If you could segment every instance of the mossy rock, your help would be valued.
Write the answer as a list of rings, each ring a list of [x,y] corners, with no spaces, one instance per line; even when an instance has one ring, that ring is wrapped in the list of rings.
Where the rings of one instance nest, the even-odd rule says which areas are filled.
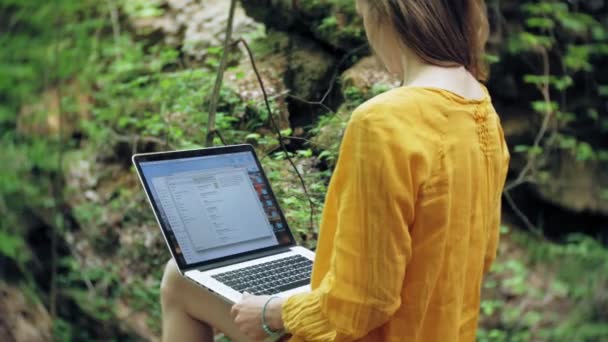
[[[326,82],[333,70],[334,62],[334,57],[330,54],[318,46],[315,42],[299,36],[292,36],[290,43],[290,50],[288,54],[289,68],[286,77],[286,82],[291,89],[294,95],[310,100],[317,99],[330,84],[319,85]]]
[[[331,78],[336,66],[336,57],[317,42],[297,33],[289,34],[269,28],[264,34],[251,41],[250,45],[255,55],[256,62],[267,91],[277,105],[275,114],[280,118],[282,128],[306,126],[315,120],[320,111],[319,106],[309,106],[300,100],[313,101],[319,100],[330,86]],[[257,103],[262,103],[261,92],[258,84],[248,59],[244,57],[237,67],[227,73],[227,86],[237,89],[237,93],[247,101],[252,100]],[[256,109],[263,117],[266,113],[266,108],[262,106]],[[242,75],[240,79],[233,76],[238,74]]]
[[[299,1],[285,0],[242,0],[243,6],[248,15],[270,27],[280,30],[311,34],[319,41],[339,51],[347,51],[364,44],[366,40],[362,21],[355,8],[355,1],[339,0],[303,0]]]
[[[331,166],[336,162],[341,139],[345,129],[353,111],[361,104],[367,100],[377,95],[393,88],[399,86],[400,82],[397,77],[388,73],[375,57],[364,57],[342,74],[340,80],[343,103],[336,112],[325,115],[317,122],[313,131],[314,135],[312,139],[314,146],[324,151],[321,157]]]

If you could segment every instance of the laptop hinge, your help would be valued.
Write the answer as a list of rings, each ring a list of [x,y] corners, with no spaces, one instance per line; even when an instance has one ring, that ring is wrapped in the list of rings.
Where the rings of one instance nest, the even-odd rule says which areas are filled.
[[[282,247],[270,250],[236,258],[232,258],[228,260],[223,261],[214,263],[200,267],[192,268],[201,271],[205,271],[218,268],[235,264],[243,262],[273,255],[284,253],[290,251],[291,245],[286,247]]]

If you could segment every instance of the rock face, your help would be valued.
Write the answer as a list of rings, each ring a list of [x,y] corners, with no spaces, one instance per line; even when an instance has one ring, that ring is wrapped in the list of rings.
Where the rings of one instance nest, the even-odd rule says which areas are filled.
[[[386,90],[399,86],[401,82],[395,76],[388,73],[375,57],[364,57],[343,73],[340,78],[341,88],[340,90],[345,100],[335,114],[327,115],[317,125],[316,134],[312,139],[315,146],[330,153],[324,160],[331,166],[335,163],[341,138],[348,121],[354,109],[364,101]]]
[[[556,149],[550,152],[547,162],[541,169],[547,172],[543,182],[527,184],[532,196],[541,202],[548,203],[565,209],[571,213],[608,216],[608,199],[605,192],[608,185],[607,163],[597,160],[577,160],[572,151],[560,149]],[[525,145],[534,139],[538,125],[538,119],[535,113],[529,108],[519,105],[506,106],[499,102],[496,108],[501,117],[503,129],[509,146]],[[511,152],[510,172],[516,177],[526,165],[526,153]]]
[[[121,294],[114,294],[110,288],[105,294],[118,304],[105,314],[115,317],[132,333],[142,339],[154,340],[159,332],[159,323],[154,310],[143,309],[140,288],[158,289],[164,262],[170,257],[135,174],[131,169],[128,156],[144,143],[138,144],[132,141],[114,140],[120,138],[111,136],[107,146],[91,150],[85,137],[79,150],[67,152],[64,160],[65,200],[73,219],[74,229],[67,230],[62,237],[81,271],[98,270],[116,275],[116,281],[120,284]],[[289,113],[298,113],[288,108],[288,94],[314,100],[327,88],[336,58],[317,42],[300,36],[270,31],[257,33],[263,37],[247,39],[254,51],[257,64],[273,107],[274,114],[280,116],[279,124],[283,129],[293,127]],[[225,75],[224,86],[238,96],[236,101],[246,104],[244,111],[265,111],[262,94],[246,53],[236,53],[235,63],[231,64]],[[10,315],[4,315],[2,309],[9,306],[3,304],[0,308],[0,329],[6,327],[18,335],[17,341],[45,341],[44,337],[30,337],[26,324]],[[31,122],[26,119],[31,110],[25,107],[20,132],[25,135],[57,134],[56,126],[45,124],[44,131],[25,125]],[[51,101],[57,97],[55,90],[49,90],[43,105],[51,108],[48,120],[54,120],[57,104]],[[80,98],[77,87],[64,88],[64,95]],[[167,148],[161,139],[155,139],[153,149]],[[179,121],[181,113],[163,113],[176,117],[174,121]],[[185,2],[186,6],[204,6],[193,2]],[[221,40],[206,42],[216,47]],[[242,113],[241,121],[246,121],[248,113]],[[89,110],[85,107],[82,111],[83,117]],[[88,103],[88,98],[83,98],[83,106]],[[224,30],[218,23],[218,33]],[[69,128],[70,134],[78,128]],[[153,302],[158,306],[158,300],[154,297]],[[1,329],[0,336],[13,336],[4,334]],[[214,12],[216,17],[220,16],[220,12]],[[180,40],[176,44],[186,44]],[[197,126],[189,129],[202,129]]]
[[[588,212],[608,216],[608,198],[606,198],[605,189],[608,188],[608,163],[597,161],[577,161],[571,152],[567,151],[560,151],[555,153],[553,158],[551,158],[549,167],[551,175],[551,179],[545,183],[535,187],[542,198],[547,201],[576,213]]]
[[[2,341],[9,342],[27,342],[34,341],[39,342],[52,341],[52,320],[48,313],[42,304],[33,301],[33,299],[27,298],[21,290],[15,287],[0,281],[0,334]]]
[[[320,84],[325,83],[325,87],[329,87],[329,81],[328,77],[333,70],[334,62],[334,56],[326,51],[315,42],[300,36],[291,37],[288,55],[288,68],[286,76],[286,82],[290,88],[293,95],[306,99],[318,99],[322,94],[324,89]]]
[[[493,65],[488,87],[493,95],[493,99],[502,118],[509,146],[529,145],[538,129],[542,118],[530,108],[530,103],[539,99],[540,95],[536,89],[523,81],[524,75],[535,72],[527,63],[525,56],[510,54],[506,43],[511,30],[496,23],[502,22],[517,22],[521,9],[520,2],[506,1],[499,4],[489,4],[490,21],[493,26],[489,44],[493,55],[500,56],[500,62]],[[341,54],[366,41],[362,23],[354,8],[355,1],[325,0],[243,0],[243,6],[248,15],[272,28],[288,32],[304,33],[314,37],[319,43]],[[606,193],[608,182],[605,175],[606,164],[598,161],[575,161],[570,152],[557,150],[551,153],[547,167],[550,181],[545,184],[532,184],[532,195],[542,201],[554,204],[575,213],[588,212],[608,216]],[[359,89],[365,95],[375,83],[374,79],[385,77],[381,69],[372,67],[373,61],[365,59],[343,74],[343,90]],[[605,133],[596,125],[583,122],[581,130],[591,132],[588,136],[576,137],[584,141],[605,141]],[[589,108],[606,108],[605,103],[598,98],[584,102],[572,101],[578,108],[569,107],[568,111],[584,112]],[[517,175],[525,164],[526,154],[512,153],[511,173]],[[582,93],[584,87],[575,87],[567,93],[568,98],[589,97]],[[594,3],[587,11],[605,7]],[[508,17],[502,20],[500,15]]]
[[[203,1],[189,0],[166,0],[167,9],[161,16],[141,17],[133,19],[133,26],[141,33],[157,33],[161,35],[166,43],[175,46],[181,46],[184,53],[196,59],[201,59],[207,55],[207,48],[214,46],[221,46],[224,38],[230,5],[230,1],[222,0],[207,0]],[[242,7],[237,1],[233,26],[233,37],[238,37],[259,29],[260,25],[246,15]]]
[[[284,80],[289,92],[293,97],[288,98],[289,102],[290,121],[292,126],[297,130],[302,127],[308,126],[312,124],[317,120],[319,115],[324,112],[324,108],[320,106],[308,104],[302,101],[303,100],[315,102],[321,100],[325,93],[330,87],[332,82],[331,77],[334,71],[335,65],[335,56],[327,52],[316,42],[298,35],[289,35],[289,49],[286,51],[287,65],[286,73],[284,75]]]
[[[330,77],[333,72],[335,57],[314,41],[295,34],[289,35],[283,32],[269,30],[265,37],[250,41],[256,63],[268,95],[277,104],[273,114],[279,118],[279,123],[282,129],[311,124],[319,113],[318,107],[306,104],[299,100],[295,100],[293,97],[309,101],[319,100],[330,84]],[[245,103],[256,103],[261,105],[261,111],[265,112],[262,93],[246,51],[242,51],[239,63],[236,67],[226,73],[225,84],[236,91]]]
[[[269,95],[277,100],[281,128],[287,128],[291,125],[302,126],[311,124],[321,111],[318,106],[312,106],[288,97],[287,94],[309,101],[318,101],[328,87],[336,56],[331,53],[336,50],[348,50],[365,42],[361,22],[355,12],[354,5],[335,1],[270,1],[238,1],[233,26],[233,39],[244,38],[252,45],[261,43],[255,41],[266,40],[264,52],[254,51],[256,60]],[[131,22],[137,33],[157,36],[166,43],[180,48],[185,55],[195,60],[204,60],[208,55],[208,48],[222,46],[231,1],[221,0],[198,1],[194,0],[165,0],[160,3],[164,9],[160,15],[140,16],[132,15]],[[261,93],[245,51],[241,49],[241,55],[233,61],[239,65],[233,70],[227,72],[225,80],[243,96],[243,100],[262,101]],[[255,38],[263,35],[264,27],[260,19],[277,24],[267,26],[267,37]],[[272,29],[293,30],[290,34],[274,31]],[[237,78],[237,74],[246,76]]]
[[[366,42],[361,19],[356,12],[355,1],[331,0],[243,0],[242,2],[247,14],[256,20],[264,23],[269,27],[287,31],[294,31],[306,34],[311,34],[321,42],[341,51],[348,51]]]
[[[401,82],[398,77],[387,72],[378,59],[374,57],[364,57],[352,67],[342,74],[342,85],[343,89],[350,87],[354,87],[364,92],[368,92],[375,86],[381,86],[391,88],[399,86]]]

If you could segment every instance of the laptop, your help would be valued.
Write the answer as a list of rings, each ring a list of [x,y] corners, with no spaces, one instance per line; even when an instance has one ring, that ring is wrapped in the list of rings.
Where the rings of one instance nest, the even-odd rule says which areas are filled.
[[[285,297],[302,292],[310,291],[310,277],[314,256],[313,252],[297,245],[254,150],[251,145],[236,145],[183,151],[136,154],[132,159],[138,174],[168,247],[182,275],[230,303],[238,302],[245,291],[257,295],[273,295]]]

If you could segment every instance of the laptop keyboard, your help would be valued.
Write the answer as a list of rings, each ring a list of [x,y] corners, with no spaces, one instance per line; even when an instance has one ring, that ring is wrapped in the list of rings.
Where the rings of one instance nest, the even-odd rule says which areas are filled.
[[[296,288],[302,286],[310,284],[310,278],[312,267],[312,261],[300,255],[296,255],[280,259],[214,275],[211,277],[240,292],[248,291],[246,292],[256,295],[270,295]]]

